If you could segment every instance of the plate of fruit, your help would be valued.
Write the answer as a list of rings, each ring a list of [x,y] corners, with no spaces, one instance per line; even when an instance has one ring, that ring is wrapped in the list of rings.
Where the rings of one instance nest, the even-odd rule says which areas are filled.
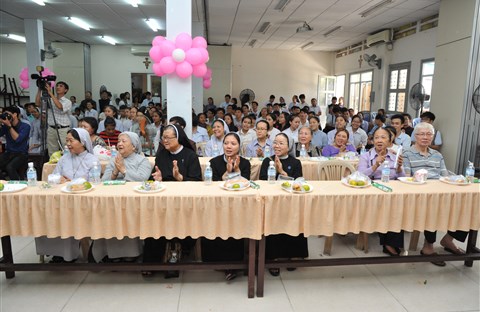
[[[301,181],[285,181],[281,183],[281,188],[286,191],[299,194],[304,193],[309,193],[313,191],[313,186],[305,181],[303,180],[299,180]]]
[[[134,187],[134,191],[141,193],[154,193],[163,191],[167,187],[158,181],[154,181],[150,180],[149,181],[145,181],[141,184]]]
[[[357,188],[365,188],[370,186],[371,185],[371,181],[369,177],[357,171],[346,177],[341,180],[342,184],[343,184],[350,187]]]
[[[73,194],[85,193],[93,190],[94,186],[89,182],[83,178],[79,178],[70,182],[66,185],[61,188],[61,191],[65,193],[75,193]]]
[[[238,177],[230,179],[226,181],[219,184],[219,187],[225,190],[230,191],[241,191],[246,189],[250,186],[250,182],[246,179],[240,176],[238,176]]]

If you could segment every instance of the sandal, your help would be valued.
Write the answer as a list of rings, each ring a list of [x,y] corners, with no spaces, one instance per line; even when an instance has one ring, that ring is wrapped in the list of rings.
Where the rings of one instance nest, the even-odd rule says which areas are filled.
[[[225,272],[225,279],[226,281],[230,281],[236,278],[237,276],[236,272],[232,270],[228,270],[226,271]]]
[[[151,277],[153,276],[153,272],[151,271],[141,271],[142,276],[145,277]]]
[[[269,272],[272,276],[276,277],[280,275],[280,269],[278,268],[271,268],[270,267]]]

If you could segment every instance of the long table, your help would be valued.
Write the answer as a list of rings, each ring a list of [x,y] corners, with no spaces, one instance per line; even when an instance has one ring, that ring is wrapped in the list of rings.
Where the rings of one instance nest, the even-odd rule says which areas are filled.
[[[319,176],[318,167],[322,161],[306,159],[301,160],[304,178],[308,180],[319,180]],[[262,162],[261,158],[248,158],[251,164],[251,180],[258,180],[259,178],[260,170]],[[42,171],[42,180],[47,182],[48,175],[54,171],[56,164],[44,163]],[[200,164],[202,168],[202,172],[206,167],[207,163],[213,158],[209,157],[199,157]],[[351,163],[354,167],[358,167],[358,160],[345,160]],[[102,168],[102,172],[104,171],[108,161],[101,161]],[[155,161],[155,157],[148,157],[149,160],[153,167]],[[328,160],[322,162],[328,161]]]
[[[0,271],[6,271],[7,278],[14,278],[14,271],[45,270],[127,270],[133,271],[150,270],[194,269],[241,269],[248,270],[248,297],[254,297],[255,240],[260,240],[263,233],[263,201],[258,191],[251,188],[241,192],[232,192],[221,190],[218,182],[208,186],[201,182],[167,182],[165,191],[143,195],[132,188],[140,183],[132,183],[124,185],[110,186],[98,185],[90,192],[79,194],[70,194],[61,192],[60,187],[43,191],[36,187],[30,187],[18,193],[4,193],[0,195],[0,232],[4,257],[0,265]],[[149,237],[184,238],[188,236],[193,238],[204,237],[211,239],[218,237],[225,239],[230,237],[249,239],[248,261],[240,263],[176,263],[172,269],[172,264],[63,264],[59,265],[45,264],[15,264],[12,256],[10,236],[41,236],[66,238],[71,237],[79,239],[87,237],[94,239],[109,238],[139,237],[143,239]]]
[[[366,264],[381,263],[418,262],[441,260],[466,260],[466,265],[471,266],[473,260],[480,260],[480,253],[474,253],[478,229],[480,228],[480,185],[455,186],[432,180],[423,185],[409,185],[394,180],[389,183],[394,192],[387,193],[373,187],[363,188],[353,188],[343,185],[338,181],[316,181],[310,182],[314,189],[310,194],[294,194],[283,191],[278,186],[262,182],[261,187],[264,200],[264,236],[260,242],[257,281],[257,297],[263,297],[264,273],[265,268]],[[400,232],[401,230],[410,231],[459,230],[470,231],[466,256],[444,255],[437,257],[414,256],[400,257],[363,257],[359,258],[280,261],[265,261],[265,236],[282,233],[294,236],[301,234],[330,236],[334,234],[385,232],[389,231]]]

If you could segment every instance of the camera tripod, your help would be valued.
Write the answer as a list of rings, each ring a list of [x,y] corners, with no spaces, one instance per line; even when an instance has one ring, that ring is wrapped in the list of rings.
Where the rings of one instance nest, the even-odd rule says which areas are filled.
[[[41,105],[40,109],[41,117],[41,122],[42,142],[41,144],[45,157],[48,157],[47,144],[47,134],[49,125],[48,124],[48,120],[49,108],[51,111],[57,136],[57,141],[59,145],[60,150],[63,150],[63,144],[62,144],[58,128],[58,126],[53,109],[50,97],[46,89],[41,89],[42,93],[41,98]],[[50,87],[47,84],[46,87]]]

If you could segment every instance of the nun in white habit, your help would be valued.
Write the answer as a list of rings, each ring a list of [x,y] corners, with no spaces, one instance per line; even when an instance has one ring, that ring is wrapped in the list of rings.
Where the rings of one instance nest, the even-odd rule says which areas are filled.
[[[68,154],[62,156],[56,166],[54,173],[61,175],[61,182],[64,183],[79,178],[83,178],[88,180],[90,170],[95,162],[98,162],[97,157],[92,154],[93,150],[89,133],[84,128],[74,128],[67,132],[66,140],[66,144],[69,150]],[[80,251],[79,244],[79,240],[72,238],[61,239],[60,237],[54,238],[49,238],[43,236],[35,239],[36,247],[36,251],[38,255],[48,255],[53,256],[51,262],[71,262],[76,260],[79,256]]]
[[[142,154],[142,148],[139,137],[135,132],[124,132],[119,135],[117,146],[118,153],[116,157],[112,159],[106,169],[102,178],[103,181],[110,180],[143,181],[148,180],[151,174],[152,166],[146,157]],[[143,246],[142,241],[138,238],[131,238],[125,237],[121,239],[114,238],[108,239],[99,239],[93,241],[92,252],[95,261],[99,262],[108,256],[108,259],[116,259],[135,258],[141,255]]]

